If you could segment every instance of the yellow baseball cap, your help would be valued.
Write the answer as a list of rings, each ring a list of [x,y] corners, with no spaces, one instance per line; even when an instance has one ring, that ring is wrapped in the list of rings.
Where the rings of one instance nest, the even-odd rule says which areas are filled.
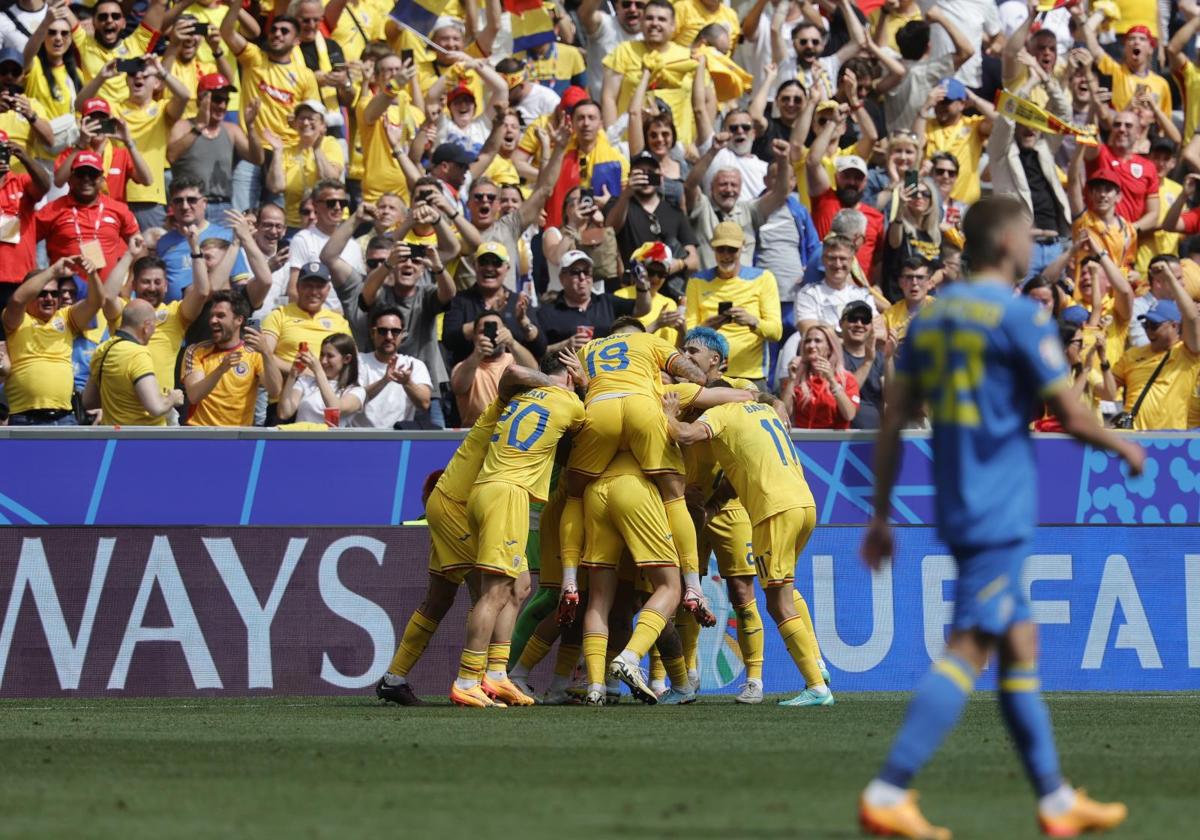
[[[743,247],[745,240],[744,229],[734,221],[723,221],[716,226],[711,241],[712,248],[723,247]]]
[[[510,259],[507,249],[502,243],[494,241],[484,241],[478,247],[475,252],[475,258],[478,259],[485,254],[494,256],[507,263]]]

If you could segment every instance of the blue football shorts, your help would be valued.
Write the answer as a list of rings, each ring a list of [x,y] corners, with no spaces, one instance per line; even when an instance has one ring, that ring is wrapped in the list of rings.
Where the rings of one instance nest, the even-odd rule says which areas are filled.
[[[953,619],[954,630],[976,630],[995,635],[1002,635],[1012,624],[1030,620],[1030,608],[1022,583],[1023,566],[1031,548],[1030,540],[1020,540],[999,546],[951,548],[958,568]]]

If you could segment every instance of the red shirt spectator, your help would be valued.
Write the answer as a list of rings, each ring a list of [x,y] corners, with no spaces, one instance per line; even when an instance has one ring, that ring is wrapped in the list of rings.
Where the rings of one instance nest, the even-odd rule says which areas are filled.
[[[1116,176],[1121,186],[1121,197],[1116,208],[1117,215],[1135,225],[1146,213],[1147,199],[1152,197],[1157,201],[1160,181],[1157,169],[1151,160],[1133,153],[1122,158],[1117,150],[1107,145],[1099,145],[1096,156],[1086,160],[1086,176],[1090,180],[1096,172],[1103,168]],[[1122,113],[1116,119],[1124,118],[1129,115]]]
[[[813,199],[813,221],[818,234],[823,238],[830,232],[833,220],[837,213],[843,209],[855,209],[866,217],[867,224],[864,243],[856,255],[859,264],[865,274],[869,275],[877,248],[883,239],[885,226],[883,214],[875,208],[861,202],[849,208],[843,207],[834,190],[830,189]]]
[[[74,161],[69,180],[69,193],[42,207],[36,217],[36,235],[38,240],[45,239],[49,261],[53,264],[59,257],[82,254],[98,265],[103,264],[98,273],[105,279],[127,247],[127,239],[140,231],[136,222],[126,204],[100,193],[103,162],[99,155],[90,151],[80,151]]]
[[[0,159],[0,284],[11,284],[14,289],[36,265],[35,205],[47,192],[49,183],[41,167],[34,164],[19,147],[9,146],[11,151],[25,166],[28,173],[36,173],[38,177],[25,173],[15,173],[11,171],[8,157]],[[0,143],[8,144],[8,135],[0,130]]]
[[[844,430],[850,427],[851,420],[844,418],[839,409],[835,394],[824,378],[813,374],[807,380],[809,395],[807,400],[802,400],[799,384],[794,386],[794,407],[792,420],[794,428]],[[857,406],[860,401],[859,386],[853,374],[843,370],[837,375],[836,380],[841,386],[848,398]]]
[[[814,324],[804,332],[799,352],[788,366],[788,375],[781,384],[781,397],[795,428],[844,430],[848,429],[856,414],[860,403],[860,390],[856,377],[845,368],[842,345],[833,326],[826,324]]]

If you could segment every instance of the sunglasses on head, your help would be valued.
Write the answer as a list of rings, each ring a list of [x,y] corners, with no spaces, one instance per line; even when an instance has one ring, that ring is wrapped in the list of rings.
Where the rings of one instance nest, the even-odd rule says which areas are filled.
[[[204,199],[202,196],[176,196],[171,199],[173,204],[180,205],[185,205],[192,206],[197,204]]]

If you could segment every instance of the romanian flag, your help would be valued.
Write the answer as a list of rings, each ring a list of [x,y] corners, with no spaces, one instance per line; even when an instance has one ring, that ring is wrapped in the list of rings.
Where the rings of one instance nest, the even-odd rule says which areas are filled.
[[[544,7],[542,0],[502,0],[503,10],[509,13],[513,39],[513,53],[522,52],[556,40],[553,23],[549,13]],[[436,0],[425,0],[425,2],[433,2]]]
[[[406,25],[421,35],[428,35],[432,30],[437,19],[443,12],[447,4],[446,0],[398,0],[390,12],[390,17],[399,23]]]
[[[1096,126],[1079,126],[1060,120],[1048,111],[1032,102],[1018,97],[1006,91],[1000,91],[995,105],[999,113],[1016,123],[1041,132],[1074,137],[1081,146],[1099,146]]]

